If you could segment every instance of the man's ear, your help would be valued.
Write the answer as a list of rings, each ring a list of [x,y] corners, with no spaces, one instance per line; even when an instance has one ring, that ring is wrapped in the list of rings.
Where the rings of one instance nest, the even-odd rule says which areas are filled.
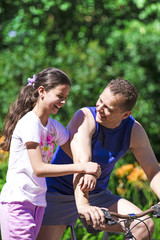
[[[132,111],[126,111],[126,113],[125,111],[122,119],[126,119],[127,118],[131,115]]]

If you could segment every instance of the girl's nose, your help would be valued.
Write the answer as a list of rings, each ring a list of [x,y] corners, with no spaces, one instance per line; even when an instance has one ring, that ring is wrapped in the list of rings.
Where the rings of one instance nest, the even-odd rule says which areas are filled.
[[[66,103],[66,99],[62,99],[60,102],[62,103],[60,104],[65,104]]]

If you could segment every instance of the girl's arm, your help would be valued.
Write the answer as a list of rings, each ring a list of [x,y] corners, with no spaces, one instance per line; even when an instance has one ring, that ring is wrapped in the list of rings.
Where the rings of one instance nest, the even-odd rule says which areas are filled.
[[[89,173],[94,175],[98,177],[100,176],[101,172],[100,166],[96,163],[89,162],[89,163],[66,164],[59,165],[53,164],[47,164],[44,162],[43,161],[41,152],[41,148],[39,144],[40,143],[32,142],[27,142],[26,145],[33,170],[36,176],[39,177],[53,177],[67,175],[77,173]]]
[[[95,187],[97,179],[98,178],[94,175],[88,174],[86,174],[80,179],[79,184],[79,185],[82,191],[93,191]],[[61,146],[61,147],[66,154],[72,159],[73,159],[73,157],[71,151],[70,142],[70,138],[65,144]]]

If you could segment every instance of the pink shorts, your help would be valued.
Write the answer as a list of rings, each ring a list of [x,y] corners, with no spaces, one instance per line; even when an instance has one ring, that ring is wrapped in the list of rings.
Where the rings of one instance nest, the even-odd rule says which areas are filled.
[[[35,240],[37,236],[40,229],[43,217],[45,207],[40,207],[36,206],[29,202],[13,202],[11,203],[0,203],[0,208],[1,232],[2,240],[13,240],[11,239],[18,240],[23,240],[21,239],[30,240]]]

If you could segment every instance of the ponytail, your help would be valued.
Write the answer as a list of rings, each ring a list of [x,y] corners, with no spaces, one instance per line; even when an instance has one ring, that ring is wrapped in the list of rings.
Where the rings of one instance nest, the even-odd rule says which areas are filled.
[[[64,84],[71,86],[71,82],[67,74],[60,70],[56,68],[48,68],[41,71],[36,77],[34,74],[33,78],[28,78],[28,85],[22,88],[22,89],[17,99],[10,108],[5,121],[2,134],[4,137],[4,142],[0,144],[0,148],[5,151],[9,151],[10,147],[11,140],[14,129],[17,123],[25,114],[33,109],[37,101],[39,96],[38,89],[41,86],[45,87],[44,88],[46,92],[54,88],[59,85]]]
[[[35,101],[32,96],[33,92],[34,91],[33,86],[29,85],[22,88],[16,101],[11,105],[4,124],[2,135],[5,137],[3,142],[0,146],[2,150],[7,151],[9,151],[11,139],[13,132],[14,129],[17,123],[25,114],[33,109]]]

